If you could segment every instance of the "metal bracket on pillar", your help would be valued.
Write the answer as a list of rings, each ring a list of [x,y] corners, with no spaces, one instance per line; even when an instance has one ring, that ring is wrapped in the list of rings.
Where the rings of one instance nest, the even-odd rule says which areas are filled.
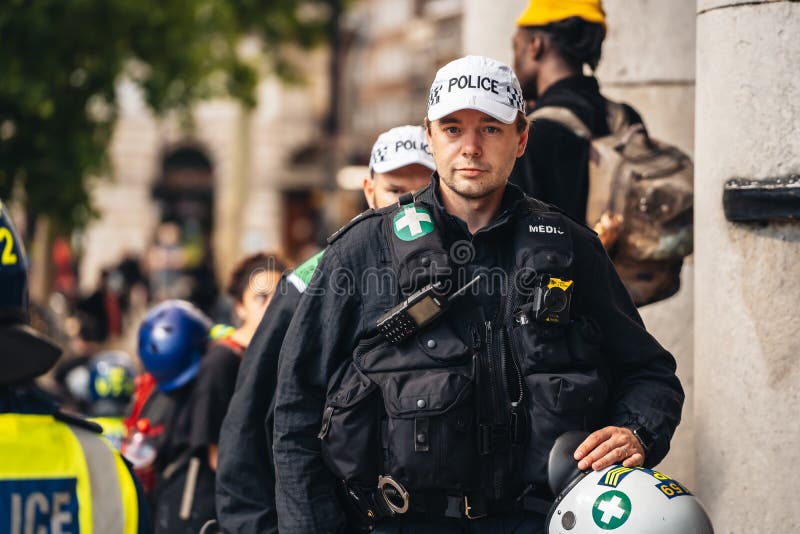
[[[725,183],[723,194],[723,208],[727,220],[737,222],[800,221],[800,175],[790,175],[785,177],[762,179],[732,178]]]

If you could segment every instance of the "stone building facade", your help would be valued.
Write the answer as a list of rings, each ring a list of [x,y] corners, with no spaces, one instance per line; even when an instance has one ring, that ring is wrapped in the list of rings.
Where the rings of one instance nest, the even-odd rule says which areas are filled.
[[[283,213],[293,208],[292,196],[311,199],[314,191],[325,189],[326,175],[322,162],[306,155],[322,136],[322,122],[328,110],[328,51],[322,49],[297,56],[305,77],[305,84],[287,85],[268,75],[258,86],[258,107],[248,111],[234,102],[220,100],[199,104],[194,112],[194,129],[188,132],[173,118],[156,118],[149,112],[135,88],[123,81],[118,88],[122,112],[115,129],[110,150],[112,169],[111,180],[100,181],[92,196],[101,216],[84,233],[81,281],[84,291],[96,286],[100,269],[117,262],[126,253],[143,256],[151,243],[161,215],[151,195],[152,187],[163,174],[163,161],[175,150],[188,148],[199,152],[211,162],[214,192],[212,249],[218,277],[224,277],[241,255],[259,250],[281,248],[292,230]]]

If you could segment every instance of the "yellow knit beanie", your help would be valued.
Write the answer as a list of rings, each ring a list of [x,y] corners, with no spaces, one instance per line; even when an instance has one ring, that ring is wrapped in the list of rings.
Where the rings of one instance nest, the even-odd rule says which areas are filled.
[[[606,29],[604,12],[602,6],[601,0],[530,0],[529,4],[516,21],[517,26],[542,26],[572,17],[578,17],[588,22],[599,23]]]

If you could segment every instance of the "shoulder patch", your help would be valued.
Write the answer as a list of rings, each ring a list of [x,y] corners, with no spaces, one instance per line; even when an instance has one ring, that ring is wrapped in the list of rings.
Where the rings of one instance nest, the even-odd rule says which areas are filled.
[[[101,426],[97,423],[83,418],[81,416],[58,410],[52,414],[55,419],[71,426],[75,426],[94,433],[102,434],[103,430]]]
[[[373,216],[380,214],[382,210],[375,210],[370,208],[355,217],[329,237],[327,240],[328,244],[332,244],[337,240],[356,224]]]
[[[300,293],[304,292],[325,252],[325,248],[307,260],[302,264],[293,270],[287,277],[287,281],[297,288]]]

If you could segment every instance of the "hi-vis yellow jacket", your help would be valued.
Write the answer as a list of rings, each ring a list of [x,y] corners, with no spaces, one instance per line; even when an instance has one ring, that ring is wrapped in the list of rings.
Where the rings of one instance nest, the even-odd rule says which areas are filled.
[[[136,489],[132,476],[119,453],[105,440],[91,431],[56,420],[52,415],[38,415],[3,413],[0,417],[0,534],[55,533],[106,534],[137,534],[140,513]]]

